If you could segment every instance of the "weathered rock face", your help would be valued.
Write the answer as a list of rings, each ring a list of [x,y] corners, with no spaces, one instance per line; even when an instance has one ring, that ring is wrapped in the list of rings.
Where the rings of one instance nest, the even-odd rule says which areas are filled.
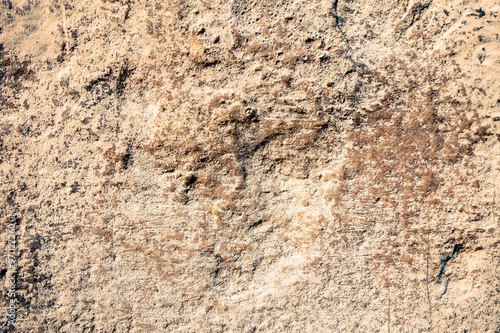
[[[147,1],[6,1],[0,5],[0,132],[1,242],[2,326],[9,330],[9,302],[16,300],[15,329],[20,332],[344,332],[497,332],[500,328],[500,98],[500,6],[493,1],[396,0],[376,1]],[[9,225],[15,224],[16,256],[8,257]],[[14,276],[16,297],[7,295]],[[19,273],[9,274],[12,257]]]

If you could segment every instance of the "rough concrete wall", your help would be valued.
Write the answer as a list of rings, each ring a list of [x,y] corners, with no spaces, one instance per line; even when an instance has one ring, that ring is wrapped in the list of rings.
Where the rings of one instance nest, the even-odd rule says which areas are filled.
[[[499,332],[500,328],[500,95],[500,5],[494,1],[396,0],[372,1],[138,1],[92,1],[4,0],[0,5],[0,232],[1,322],[3,329],[23,332]],[[17,320],[9,329],[8,304],[15,299]],[[16,254],[8,257],[10,233],[15,224]],[[14,278],[16,297],[7,294]],[[11,275],[10,263],[19,273]]]

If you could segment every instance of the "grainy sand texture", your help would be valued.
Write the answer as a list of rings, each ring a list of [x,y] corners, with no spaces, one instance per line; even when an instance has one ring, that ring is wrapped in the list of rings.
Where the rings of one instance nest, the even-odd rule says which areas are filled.
[[[308,1],[214,0],[1,0],[0,7],[0,323],[2,332],[425,332],[500,332],[500,2],[491,0],[312,0]]]

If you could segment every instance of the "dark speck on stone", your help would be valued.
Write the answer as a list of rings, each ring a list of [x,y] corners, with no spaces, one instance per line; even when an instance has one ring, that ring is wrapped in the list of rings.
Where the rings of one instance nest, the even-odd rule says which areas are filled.
[[[476,16],[478,18],[483,18],[481,17],[485,16],[485,12],[481,9],[483,8],[480,8],[475,10],[475,13],[470,14],[466,15],[469,17],[470,16]]]
[[[478,17],[479,18],[483,17],[484,15],[485,17],[485,12],[480,8],[474,11],[479,14]]]

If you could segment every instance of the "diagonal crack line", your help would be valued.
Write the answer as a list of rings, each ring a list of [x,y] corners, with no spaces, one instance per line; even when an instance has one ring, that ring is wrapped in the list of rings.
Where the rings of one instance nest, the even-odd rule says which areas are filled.
[[[339,21],[338,20],[338,13],[337,8],[338,4],[338,0],[334,0],[333,3],[331,10],[331,14],[334,18],[335,24],[335,26],[338,26]]]

